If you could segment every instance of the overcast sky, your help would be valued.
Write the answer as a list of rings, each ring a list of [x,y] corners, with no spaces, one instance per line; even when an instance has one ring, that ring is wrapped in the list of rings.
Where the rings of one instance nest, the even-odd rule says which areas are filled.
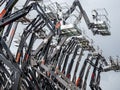
[[[95,41],[95,45],[99,45],[102,50],[103,50],[103,54],[106,58],[111,55],[112,56],[120,55],[120,37],[119,33],[120,33],[119,27],[120,11],[119,12],[120,4],[120,0],[81,0],[82,5],[89,15],[91,13],[90,11],[95,8],[106,8],[106,10],[107,10],[109,14],[109,18],[111,22],[110,24],[111,26],[110,30],[111,32],[111,36],[105,37],[100,36],[96,36],[92,37]],[[103,90],[120,90],[120,73],[116,72],[117,73],[113,72],[107,72],[109,73],[104,73],[102,74],[101,85],[103,88]],[[88,35],[91,33],[86,34]]]
[[[88,14],[89,18],[91,18],[91,12],[93,9],[100,8],[106,8],[107,12],[108,10],[109,16],[109,20],[111,21],[110,26],[111,24],[110,32],[111,30],[111,36],[104,37],[102,36],[93,36],[91,32],[88,30],[86,26],[83,26],[86,31],[87,35],[91,37],[95,41],[95,45],[99,45],[103,52],[103,57],[104,55],[107,59],[109,56],[113,56],[115,57],[120,55],[120,34],[119,36],[120,32],[119,27],[120,11],[119,8],[120,10],[120,0],[80,0],[83,7],[87,14]],[[104,73],[102,74],[101,85],[103,89],[104,90],[120,90],[120,73],[118,72],[117,72],[111,71],[113,72]],[[53,1],[63,2],[63,1],[68,3],[70,4],[75,0],[50,0]],[[25,0],[19,0],[20,2]],[[44,0],[47,1],[49,0]],[[1,7],[0,10],[1,12]]]
[[[107,59],[110,56],[114,56],[115,59],[116,55],[118,55],[119,57],[120,53],[120,34],[119,36],[120,32],[119,28],[120,12],[120,0],[80,0],[83,7],[90,18],[91,18],[91,12],[93,9],[100,8],[105,8],[107,11],[109,15],[108,17],[111,22],[110,24],[111,26],[110,30],[111,32],[111,36],[104,37],[102,36],[96,36],[98,35],[94,36],[91,34],[92,33],[88,31],[87,34],[89,36],[93,39],[94,39],[95,43],[95,45],[99,45],[103,52],[103,54]],[[118,72],[111,71],[111,72],[106,73],[102,73],[101,85],[103,89],[104,90],[120,90],[120,73]],[[74,1],[75,0],[64,0],[65,1],[70,3]],[[62,0],[58,0],[62,2],[63,0]],[[87,31],[86,27],[84,27],[86,30]]]
[[[120,0],[80,0],[81,3],[83,7],[87,14],[88,14],[89,18],[91,18],[91,12],[93,9],[100,8],[105,8],[107,11],[109,15],[108,17],[111,23],[110,22],[111,29],[110,27],[111,35],[112,36],[105,36],[107,37],[100,36],[96,36],[98,35],[94,36],[92,35],[92,31],[91,33],[87,28],[88,27],[84,27],[84,28],[86,31],[88,36],[90,36],[93,40],[94,38],[95,44],[96,45],[100,45],[98,46],[102,49],[103,53],[103,56],[105,56],[107,60],[109,56],[113,56],[114,58],[118,55],[119,57],[120,53],[120,34],[119,36],[120,32],[119,28],[120,12]],[[101,85],[103,89],[104,90],[120,90],[120,73],[118,72],[110,71],[112,72],[102,73]],[[54,1],[63,2],[71,3],[75,0],[52,0],[50,1]]]

